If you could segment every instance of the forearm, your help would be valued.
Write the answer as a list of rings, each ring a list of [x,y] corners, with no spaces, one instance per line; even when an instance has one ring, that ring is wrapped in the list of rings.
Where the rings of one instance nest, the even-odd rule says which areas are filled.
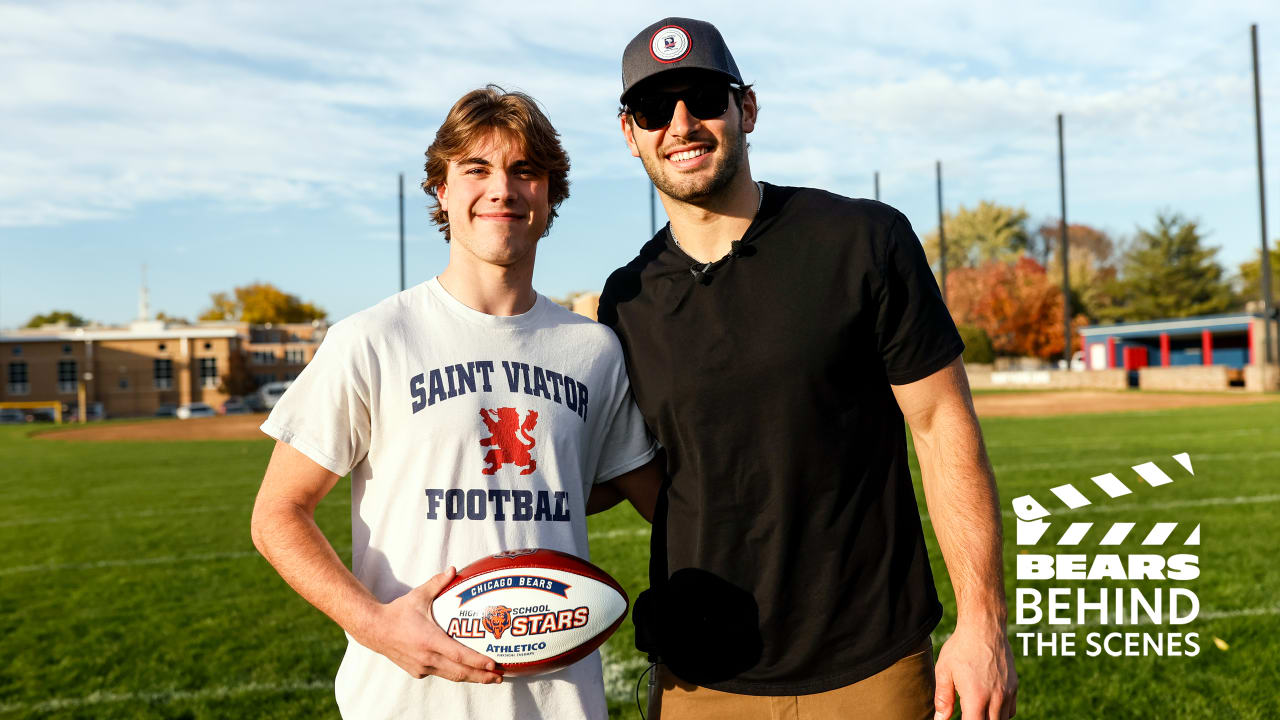
[[[998,497],[993,473],[971,405],[965,403],[963,407],[946,407],[937,409],[927,426],[913,432],[929,514],[956,596],[958,622],[989,622],[1003,631],[1007,614],[1003,581],[1002,546],[1003,537]]]
[[[625,499],[622,493],[610,482],[592,484],[586,504],[586,514],[591,515],[610,509]]]
[[[383,606],[376,597],[352,574],[315,523],[312,513],[306,508],[285,502],[270,504],[260,502],[255,508],[252,523],[253,540],[258,550],[296,592],[358,640],[365,638],[377,627],[376,616]]]
[[[1007,614],[1003,583],[1001,515],[993,471],[987,457],[962,361],[958,359],[924,379],[893,388],[900,407],[912,430],[929,512],[956,596],[957,620],[954,633],[941,649],[936,666],[935,717],[951,717],[956,692],[960,694],[963,716],[1006,719],[1015,715],[1017,678],[1006,630]]]
[[[620,495],[628,500],[646,521],[652,523],[656,504],[662,481],[662,474],[657,461],[651,461],[640,467],[611,480],[609,484],[613,486]]]

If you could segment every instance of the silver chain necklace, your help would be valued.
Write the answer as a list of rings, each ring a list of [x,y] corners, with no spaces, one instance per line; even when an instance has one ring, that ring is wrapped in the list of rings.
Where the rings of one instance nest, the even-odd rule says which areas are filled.
[[[758,181],[756,183],[758,191],[757,206],[753,215],[753,219],[759,212],[763,198],[763,183]],[[672,227],[669,221],[667,227],[668,233],[675,244],[683,251],[685,250],[675,235]],[[705,263],[702,272],[706,272],[715,261]]]

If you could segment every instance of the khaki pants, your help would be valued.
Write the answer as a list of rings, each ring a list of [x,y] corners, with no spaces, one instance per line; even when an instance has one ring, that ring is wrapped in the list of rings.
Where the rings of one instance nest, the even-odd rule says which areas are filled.
[[[660,665],[658,679],[660,687],[652,705],[659,712],[646,714],[649,720],[866,720],[930,720],[933,715],[934,672],[931,642],[926,639],[920,648],[879,673],[850,685],[826,692],[799,696],[755,696],[722,692],[693,685],[680,680]]]

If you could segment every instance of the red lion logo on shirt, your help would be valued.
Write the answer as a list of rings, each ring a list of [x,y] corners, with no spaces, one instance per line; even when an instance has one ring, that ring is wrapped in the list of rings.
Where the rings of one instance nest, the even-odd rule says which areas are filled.
[[[535,471],[536,463],[530,453],[537,441],[529,434],[537,424],[538,415],[536,411],[530,410],[521,425],[519,412],[514,408],[498,408],[497,410],[481,409],[480,415],[491,436],[480,440],[480,446],[496,446],[486,454],[484,461],[491,465],[481,470],[483,474],[494,475],[504,464],[509,463],[522,467],[520,475],[528,475]],[[523,441],[519,435],[523,435]]]

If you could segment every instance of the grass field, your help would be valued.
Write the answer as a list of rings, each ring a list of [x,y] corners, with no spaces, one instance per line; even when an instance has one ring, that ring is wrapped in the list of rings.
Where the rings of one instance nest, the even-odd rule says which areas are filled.
[[[29,438],[28,427],[0,426],[0,694],[0,717],[115,718],[336,718],[331,682],[345,644],[341,631],[287,588],[253,549],[247,531],[253,497],[271,447],[267,440],[172,443],[67,443]],[[990,419],[983,422],[1003,501],[1029,492],[1048,505],[1048,488],[1072,481],[1087,493],[1090,476],[1108,472],[1132,479],[1131,465],[1154,459],[1176,480],[1159,488],[1129,482],[1134,494],[1072,511],[1073,521],[1201,524],[1200,578],[1184,584],[1200,596],[1200,618],[1180,630],[1201,633],[1198,657],[1024,658],[1016,648],[1021,682],[1019,718],[1270,718],[1280,716],[1280,600],[1279,525],[1280,404],[1052,418]],[[622,582],[634,597],[647,583],[646,527],[627,507],[591,518],[593,559]],[[633,649],[630,622],[606,646],[607,681],[615,717],[638,717],[630,694],[643,663]],[[345,557],[349,557],[349,513],[346,481],[320,506],[319,521]],[[946,615],[935,633],[935,646],[954,626],[954,600],[928,522],[925,530]],[[1006,511],[1006,571],[1012,600],[1015,519]],[[1189,451],[1196,476],[1181,471],[1169,456]],[[1118,551],[1139,551],[1136,537]],[[1069,584],[1022,582],[1024,588]],[[1225,640],[1230,649],[1218,650],[1211,637]]]

